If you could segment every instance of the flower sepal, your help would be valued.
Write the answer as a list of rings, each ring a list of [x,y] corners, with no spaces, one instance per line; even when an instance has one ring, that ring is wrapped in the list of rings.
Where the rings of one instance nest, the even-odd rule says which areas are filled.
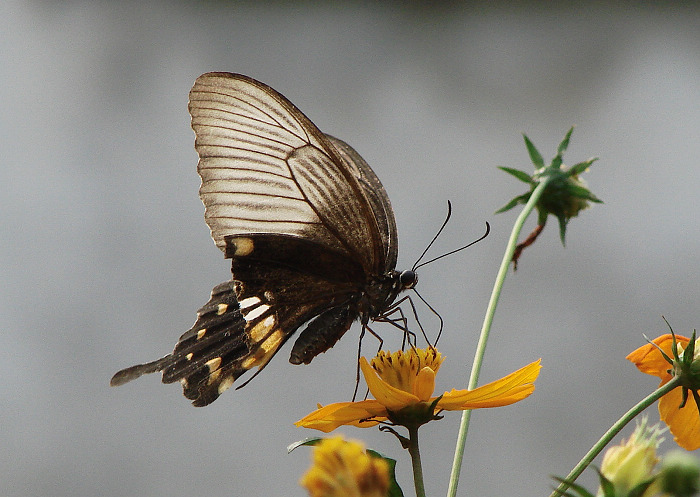
[[[397,411],[387,410],[388,415],[388,419],[392,424],[402,426],[409,428],[416,428],[431,421],[441,419],[444,417],[436,413],[436,406],[443,396],[435,397],[431,402],[422,402],[409,405]]]
[[[673,373],[675,376],[680,378],[680,384],[686,389],[694,391],[700,390],[700,350],[696,350],[696,331],[694,330],[685,348],[679,353],[679,346],[675,339],[675,335],[671,329],[674,342]]]
[[[547,177],[551,179],[537,205],[538,215],[538,224],[544,225],[549,214],[553,215],[558,218],[560,226],[560,237],[563,244],[565,240],[566,226],[570,218],[577,216],[580,211],[585,209],[589,206],[589,202],[602,203],[587,187],[579,175],[586,171],[598,158],[591,158],[568,168],[563,166],[563,154],[567,149],[573,130],[573,126],[559,145],[556,156],[552,160],[549,166],[545,166],[544,161],[541,154],[526,135],[524,139],[535,170],[532,175],[517,169],[505,167],[498,167],[503,171],[530,185],[530,191],[514,198],[495,213],[500,213],[509,210],[519,204],[524,204],[528,202],[532,193],[542,180]]]

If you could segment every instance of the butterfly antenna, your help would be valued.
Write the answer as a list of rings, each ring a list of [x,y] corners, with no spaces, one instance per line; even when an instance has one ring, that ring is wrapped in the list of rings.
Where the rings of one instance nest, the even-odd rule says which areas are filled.
[[[488,222],[486,222],[486,232],[481,237],[474,241],[462,247],[453,250],[430,260],[417,265],[413,267],[414,272],[418,268],[460,251],[465,249],[477,243],[485,238],[489,235],[490,231],[490,226]]]
[[[421,260],[437,239],[440,235],[446,226],[451,216],[452,209],[451,207],[451,203],[448,199],[447,203],[448,205],[448,210],[447,215],[444,222],[434,237],[414,264],[412,269],[414,272],[416,268],[421,266],[425,264],[419,264]]]

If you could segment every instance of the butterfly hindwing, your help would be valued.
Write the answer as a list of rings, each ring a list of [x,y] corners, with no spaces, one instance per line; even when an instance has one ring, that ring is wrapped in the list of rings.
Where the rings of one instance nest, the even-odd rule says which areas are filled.
[[[239,307],[231,281],[216,286],[212,291],[210,300],[197,312],[197,319],[193,327],[181,336],[172,354],[172,361],[163,371],[162,382],[167,383],[178,381],[182,383],[184,395],[196,405],[205,405],[213,401],[246,370],[240,367],[239,358],[247,356],[250,352],[245,333],[245,321]]]
[[[246,302],[257,303],[263,300],[264,306],[274,310],[279,328],[284,334],[285,341],[303,324],[308,323],[291,352],[290,361],[295,364],[309,363],[314,356],[330,348],[347,330],[354,319],[358,317],[357,306],[359,287],[358,281],[362,276],[362,269],[342,252],[332,251],[314,242],[297,237],[261,234],[237,237],[227,237],[227,255],[232,258],[232,270],[242,310]],[[308,335],[317,335],[313,340]],[[260,312],[257,307],[255,314]]]

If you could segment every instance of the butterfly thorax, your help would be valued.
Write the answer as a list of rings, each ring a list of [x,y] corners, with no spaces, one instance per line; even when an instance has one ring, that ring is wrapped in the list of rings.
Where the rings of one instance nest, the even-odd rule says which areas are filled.
[[[359,304],[359,309],[362,323],[366,325],[369,320],[373,320],[379,317],[389,309],[395,300],[402,291],[413,288],[417,282],[417,276],[415,272],[411,270],[406,270],[401,272],[394,270],[390,272],[372,280],[368,283],[365,289],[365,293]]]

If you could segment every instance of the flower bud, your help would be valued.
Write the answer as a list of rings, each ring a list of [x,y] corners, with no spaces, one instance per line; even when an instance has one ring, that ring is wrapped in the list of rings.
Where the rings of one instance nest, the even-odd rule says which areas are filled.
[[[700,461],[692,455],[683,451],[674,451],[665,455],[662,461],[659,476],[662,491],[676,497],[688,497],[697,494],[700,490]]]
[[[629,439],[616,446],[610,447],[605,453],[601,467],[601,475],[612,483],[616,490],[615,495],[627,495],[630,491],[641,485],[648,485],[654,478],[653,470],[658,461],[656,450],[662,439],[660,438],[661,430],[655,425],[649,428],[646,424],[646,419],[642,419]]]

